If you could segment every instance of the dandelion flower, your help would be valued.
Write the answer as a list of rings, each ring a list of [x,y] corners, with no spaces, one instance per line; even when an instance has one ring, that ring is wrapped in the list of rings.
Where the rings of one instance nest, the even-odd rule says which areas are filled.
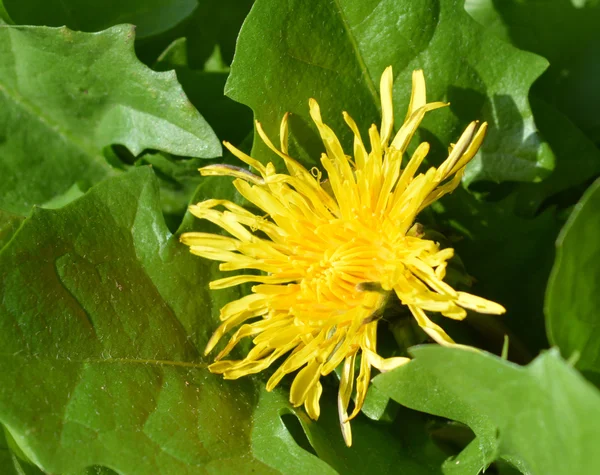
[[[235,275],[210,282],[210,289],[220,289],[255,281],[251,294],[225,305],[220,312],[222,323],[205,347],[208,355],[225,334],[237,329],[208,369],[230,380],[257,373],[282,360],[266,384],[269,392],[289,373],[297,372],[290,387],[290,401],[295,407],[302,405],[313,420],[320,416],[321,377],[342,366],[337,406],[345,444],[352,445],[350,421],[362,410],[373,367],[384,373],[410,361],[404,357],[384,358],[377,353],[376,342],[378,320],[392,291],[412,314],[420,327],[437,343],[448,346],[455,344],[445,331],[428,317],[427,312],[436,312],[451,319],[464,320],[467,309],[490,314],[502,314],[505,308],[495,303],[454,289],[443,281],[448,261],[454,254],[451,248],[440,249],[439,243],[423,238],[414,222],[419,212],[458,186],[466,167],[481,145],[488,124],[471,123],[449,152],[448,158],[437,168],[431,167],[424,173],[416,173],[429,151],[429,143],[421,143],[403,168],[403,156],[425,113],[449,104],[438,102],[427,103],[423,71],[414,71],[411,97],[405,121],[393,137],[392,70],[389,66],[383,73],[380,84],[382,119],[380,130],[374,124],[369,130],[369,152],[353,119],[345,111],[342,116],[354,135],[353,157],[347,156],[334,132],[323,122],[317,101],[309,99],[310,114],[320,134],[326,151],[320,158],[327,180],[314,168],[311,173],[288,155],[287,113],[281,123],[279,149],[271,142],[258,121],[255,126],[263,142],[284,161],[288,173],[278,173],[272,163],[265,165],[225,142],[227,149],[257,172],[226,165],[210,165],[199,170],[203,176],[231,176],[240,194],[265,213],[259,216],[229,201],[212,199],[190,206],[191,213],[224,229],[230,236],[194,232],[182,234],[181,239],[195,255],[221,262],[221,271],[260,270],[262,275]],[[241,361],[224,359],[244,337],[252,337],[253,347]],[[349,401],[355,392],[353,411],[348,415]]]

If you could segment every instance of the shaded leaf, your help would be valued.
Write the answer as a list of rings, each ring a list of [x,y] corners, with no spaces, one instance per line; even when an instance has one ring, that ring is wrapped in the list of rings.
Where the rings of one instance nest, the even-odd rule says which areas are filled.
[[[189,60],[186,47],[187,43],[186,38],[180,38],[171,44],[167,50],[162,54],[154,68],[160,71],[171,69],[175,70],[179,81],[189,99],[208,122],[221,140],[226,140],[234,144],[239,144],[253,130],[252,113],[250,109],[224,95],[224,88],[229,73],[225,70],[221,71],[194,70],[189,67]]]
[[[218,47],[225,63],[229,65],[232,60],[239,30],[252,5],[253,0],[201,0],[192,14],[183,23],[163,34],[156,37],[144,38],[137,43],[136,50],[141,60],[149,64],[153,64],[162,51],[173,41],[181,37],[185,37],[187,42],[186,48],[190,68],[196,70],[202,70],[212,54]]]
[[[563,114],[551,105],[540,99],[533,97],[532,102],[533,109],[541,132],[547,139],[556,157],[556,166],[551,175],[539,183],[521,185],[518,192],[518,207],[523,213],[531,215],[538,211],[539,207],[549,198],[575,187],[579,187],[600,174],[600,150]],[[567,206],[572,205],[569,200]]]
[[[559,347],[565,357],[578,356],[577,367],[584,370],[600,373],[600,183],[600,179],[589,188],[573,211],[568,221],[565,225],[556,243],[557,251],[556,259],[547,288],[545,310],[549,340]]]
[[[530,51],[545,57],[550,63],[549,69],[535,85],[534,90],[546,100],[568,116],[596,143],[600,142],[600,119],[596,112],[600,106],[600,89],[597,78],[600,71],[600,38],[598,34],[598,25],[600,21],[600,3],[594,1],[554,0],[523,1],[519,0],[467,0],[464,7],[475,19],[488,28],[490,32],[506,39],[519,48]]]
[[[94,466],[107,466],[119,473],[195,473],[205,471],[269,473],[267,468],[255,460],[250,447],[251,414],[257,397],[251,380],[229,383],[208,372],[200,354],[213,329],[222,303],[239,295],[237,290],[208,293],[207,284],[216,270],[214,265],[196,258],[166,230],[160,211],[156,178],[148,167],[141,168],[99,184],[78,200],[58,210],[37,209],[23,224],[15,237],[0,253],[0,419],[27,457],[47,473],[73,473]]]
[[[253,451],[259,459],[284,473],[328,473],[357,474],[369,473],[380,474],[395,473],[416,475],[441,473],[440,466],[445,456],[431,441],[426,433],[424,424],[417,414],[404,410],[394,424],[373,423],[362,415],[352,421],[353,445],[349,449],[345,446],[340,431],[337,407],[331,401],[333,394],[325,394],[321,402],[321,414],[318,421],[313,421],[301,410],[293,409],[287,401],[287,397],[277,390],[269,394],[263,390],[260,394],[255,416],[255,425],[253,431]],[[297,419],[320,461],[306,452],[299,452],[297,443],[286,430],[285,415]]]
[[[351,134],[340,113],[345,110],[358,122],[365,134],[369,125],[380,121],[378,86],[380,76],[386,66],[393,65],[395,78],[394,94],[397,126],[404,115],[410,96],[410,77],[414,69],[424,68],[430,99],[452,101],[452,107],[431,114],[424,127],[446,144],[439,154],[444,154],[449,141],[456,141],[466,123],[475,119],[487,120],[491,126],[480,157],[470,167],[469,180],[501,180],[534,181],[546,175],[553,166],[552,155],[537,133],[527,99],[529,87],[548,64],[541,58],[518,50],[486,32],[467,15],[461,5],[452,0],[430,0],[425,3],[386,0],[290,1],[258,0],[242,27],[226,90],[230,97],[251,107],[270,135],[276,138],[281,118],[286,111],[294,113],[290,122],[293,154],[311,164],[316,163],[322,148],[308,117],[308,97],[315,97],[322,107],[324,118],[341,137],[349,151]],[[269,156],[266,147],[257,140],[254,149],[256,155],[265,161]]]
[[[211,129],[186,97],[172,72],[154,73],[136,60],[133,50],[134,31],[129,26],[118,26],[97,34],[81,33],[62,28],[0,26],[0,56],[3,66],[0,70],[0,137],[0,176],[5,177],[0,183],[0,207],[14,213],[26,215],[33,204],[44,204],[58,195],[63,195],[74,185],[85,192],[92,184],[115,172],[103,157],[103,149],[112,144],[124,144],[135,156],[145,149],[156,149],[179,155],[207,158],[219,155],[221,148]]]
[[[90,32],[102,30],[121,23],[131,23],[137,27],[137,36],[144,37],[158,34],[173,27],[191,15],[197,6],[197,0],[105,0],[101,2],[91,2],[84,0],[3,0],[5,8],[15,23],[27,25],[56,26],[66,26],[71,29]]]
[[[459,421],[468,424],[478,437],[467,449],[479,453],[480,470],[499,457],[509,460],[527,474],[550,474],[597,473],[600,469],[600,455],[596,449],[600,441],[597,425],[600,415],[600,393],[575,371],[563,362],[555,351],[544,353],[526,367],[520,367],[485,353],[432,346],[411,349],[415,358],[412,362],[394,371],[375,377],[374,385],[400,403],[409,407]],[[447,470],[457,460],[449,460],[444,468],[447,473],[478,473],[471,470]],[[467,460],[472,463],[477,457],[474,452]]]
[[[534,218],[526,218],[515,215],[516,196],[512,195],[501,200],[488,202],[478,200],[471,194],[460,188],[432,206],[432,212],[421,215],[420,220],[426,223],[430,222],[448,238],[463,262],[467,273],[474,278],[474,283],[468,291],[500,303],[506,308],[507,313],[501,317],[471,313],[465,322],[477,328],[477,336],[471,341],[464,341],[500,354],[505,333],[509,333],[511,358],[521,363],[526,363],[541,349],[547,347],[544,317],[542,309],[547,281],[554,258],[554,240],[560,229],[561,223],[553,209],[549,209]],[[455,327],[458,332],[465,323],[443,320],[451,336]]]

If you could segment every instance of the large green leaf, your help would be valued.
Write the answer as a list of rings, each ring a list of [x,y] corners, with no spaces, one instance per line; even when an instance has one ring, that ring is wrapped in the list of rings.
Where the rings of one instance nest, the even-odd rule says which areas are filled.
[[[559,346],[565,357],[578,356],[577,366],[583,370],[593,371],[600,374],[600,180],[597,180],[586,192],[565,225],[557,241],[557,256],[547,289],[545,309],[549,340]]]
[[[137,27],[137,34],[141,37],[153,35],[166,31],[187,18],[197,6],[197,0],[106,0],[99,2],[91,2],[87,0],[3,0],[7,12],[15,23],[50,26],[61,26],[65,25],[71,29],[83,31],[99,31],[120,23],[131,23]]]
[[[485,353],[432,346],[414,348],[412,352],[415,358],[412,362],[392,372],[376,377],[374,383],[378,388],[403,405],[459,421],[469,425],[478,437],[458,459],[448,461],[444,467],[446,473],[477,474],[497,457],[507,458],[525,473],[534,475],[591,474],[600,472],[600,453],[597,449],[600,439],[597,425],[600,418],[600,393],[575,371],[563,362],[555,351],[544,353],[527,367],[520,367]]]
[[[469,0],[464,3],[467,11],[491,32],[509,41],[516,46],[543,56],[550,61],[550,67],[535,86],[535,90],[549,102],[564,112],[596,142],[600,142],[600,119],[596,112],[600,106],[600,89],[597,77],[600,72],[600,38],[598,34],[598,26],[600,22],[600,3],[596,1],[558,0],[541,0],[533,1],[511,0]]]
[[[459,1],[431,0],[424,2],[385,0],[338,0],[330,2],[298,0],[286,2],[258,0],[242,27],[226,91],[234,99],[250,106],[269,134],[276,135],[281,117],[285,111],[291,112],[292,152],[309,163],[317,161],[322,148],[308,117],[308,97],[315,97],[321,105],[325,119],[349,146],[351,133],[340,115],[344,109],[358,121],[364,133],[371,123],[380,121],[378,90],[379,77],[387,65],[393,65],[395,80],[394,92],[397,126],[404,115],[410,95],[410,79],[413,69],[424,68],[430,99],[452,101],[451,108],[434,112],[424,125],[429,132],[426,137],[439,138],[444,144],[437,151],[443,154],[449,141],[455,141],[468,121],[476,119],[487,120],[491,126],[480,157],[471,165],[469,179],[535,181],[546,175],[553,165],[553,157],[537,133],[527,98],[530,85],[548,65],[542,58],[513,48],[484,30],[467,15]],[[254,150],[257,156],[266,160],[266,149],[257,139]]]
[[[149,167],[141,167],[133,172],[107,180],[73,203],[56,210],[35,209],[0,255],[0,420],[29,459],[49,473],[73,473],[93,465],[107,466],[119,473],[196,473],[203,471],[267,473],[267,469],[252,457],[250,445],[251,412],[257,397],[251,381],[227,382],[208,372],[200,354],[214,327],[220,305],[239,294],[230,290],[208,294],[207,283],[216,267],[191,255],[166,228],[160,212],[157,182]],[[218,197],[220,184],[210,179],[207,183]]]
[[[95,34],[75,32],[62,28],[0,26],[0,134],[3,138],[0,148],[0,207],[18,214],[26,215],[33,204],[42,204],[71,190],[74,185],[84,191],[95,182],[111,174],[113,170],[103,156],[103,149],[113,144],[125,145],[135,156],[145,149],[158,149],[178,155],[208,158],[218,156],[221,148],[212,130],[185,96],[173,72],[153,72],[136,60],[133,48],[134,33],[132,27],[123,25]]]

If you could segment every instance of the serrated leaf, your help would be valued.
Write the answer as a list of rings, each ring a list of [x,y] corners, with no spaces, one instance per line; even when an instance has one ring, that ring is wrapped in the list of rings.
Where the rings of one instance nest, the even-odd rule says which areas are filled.
[[[198,70],[191,69],[188,63],[187,44],[187,39],[183,37],[176,40],[162,53],[153,69],[161,71],[172,69],[176,72],[178,80],[192,103],[208,121],[218,137],[236,145],[241,143],[253,129],[252,111],[242,104],[236,102],[224,95],[224,88],[228,75],[228,71],[218,71]],[[219,51],[218,47],[215,51]]]
[[[541,132],[547,139],[556,157],[556,167],[548,177],[540,183],[528,184],[522,184],[518,192],[518,205],[523,214],[534,215],[548,198],[556,200],[556,194],[569,190],[574,187],[579,187],[600,174],[600,150],[568,118],[553,106],[538,98],[533,97],[531,102]],[[572,203],[568,202],[567,207]]]
[[[362,0],[338,0],[331,2],[258,0],[242,27],[226,91],[234,99],[250,106],[269,134],[276,137],[281,117],[286,111],[293,112],[290,123],[293,153],[308,163],[316,163],[322,147],[308,117],[307,99],[314,96],[321,105],[324,118],[343,139],[349,151],[351,134],[340,113],[345,109],[365,131],[369,125],[380,121],[378,90],[379,77],[387,65],[393,65],[395,78],[394,95],[397,126],[409,102],[412,70],[424,68],[430,99],[452,101],[451,108],[434,112],[424,125],[432,137],[443,142],[437,151],[443,155],[449,142],[456,141],[465,124],[474,119],[487,120],[491,126],[480,157],[471,166],[469,180],[515,181],[536,181],[552,170],[553,156],[537,133],[527,98],[530,85],[543,71],[547,64],[543,58],[517,50],[486,32],[467,15],[460,3],[450,0],[430,0],[426,2]],[[270,159],[266,147],[257,140],[254,149],[255,155],[264,160]]]
[[[219,156],[221,148],[211,129],[186,97],[173,72],[153,72],[136,60],[133,48],[134,36],[132,26],[121,25],[96,34],[75,32],[62,28],[0,26],[0,113],[0,134],[4,138],[0,147],[0,207],[17,214],[27,215],[33,204],[42,204],[67,191],[75,184],[84,191],[96,182],[114,172],[103,156],[103,148],[113,144],[125,145],[135,156],[145,149],[156,149],[179,155],[206,158]]]
[[[485,469],[497,456],[509,460],[527,474],[570,475],[574,473],[598,473],[600,469],[600,454],[596,449],[600,441],[597,425],[600,415],[600,393],[562,360],[555,351],[544,353],[526,367],[520,367],[486,353],[431,346],[411,349],[415,358],[412,362],[394,371],[375,377],[374,385],[400,403],[412,408],[467,423],[478,437],[469,449],[475,451],[468,461],[473,462],[479,454],[479,469]],[[456,465],[455,461],[447,461],[446,473],[474,474],[478,471],[449,470],[447,465]]]
[[[528,1],[512,0],[495,1],[490,0],[469,0],[464,4],[468,12],[491,32],[505,39],[520,48],[541,55],[550,61],[550,67],[536,84],[534,90],[546,100],[564,113],[574,122],[596,143],[600,141],[600,120],[596,112],[600,106],[600,91],[597,78],[600,71],[600,39],[598,35],[598,25],[600,21],[600,5],[597,1],[557,0]]]
[[[216,267],[191,255],[166,228],[160,212],[157,181],[149,166],[140,168],[99,184],[77,201],[57,210],[35,209],[0,255],[0,420],[29,459],[49,473],[74,473],[92,466],[106,466],[119,473],[196,473],[203,471],[270,473],[251,453],[250,445],[251,413],[257,397],[251,380],[229,383],[209,373],[200,354],[213,329],[220,305],[240,294],[235,291],[208,294],[207,284]]]
[[[84,0],[3,0],[6,10],[15,23],[46,26],[66,26],[74,30],[93,32],[105,29],[120,23],[131,23],[137,27],[137,34],[140,38],[159,34],[173,27],[191,15],[197,6],[197,0],[111,0],[100,2],[91,2]]]
[[[557,252],[556,258],[546,293],[545,313],[549,340],[560,348],[565,357],[576,356],[578,369],[600,373],[600,197],[600,180],[597,180],[586,192],[574,210],[561,232],[556,244]]]

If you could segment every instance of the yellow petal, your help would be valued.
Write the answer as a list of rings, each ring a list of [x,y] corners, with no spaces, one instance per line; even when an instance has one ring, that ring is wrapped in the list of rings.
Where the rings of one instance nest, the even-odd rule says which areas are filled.
[[[388,66],[384,71],[381,77],[380,84],[380,92],[382,113],[381,132],[381,144],[384,149],[387,145],[392,133],[394,124],[392,95],[393,83],[393,77],[392,66]]]
[[[416,110],[421,108],[426,105],[426,88],[423,70],[417,70],[413,71],[412,76],[412,86],[411,95],[406,117],[405,118],[405,123],[411,117]]]
[[[308,393],[306,399],[304,403],[305,409],[307,413],[311,419],[316,420],[320,417],[320,409],[319,400],[321,396],[323,390],[322,386],[318,380],[316,383]]]
[[[506,312],[506,309],[502,306],[489,300],[464,292],[458,292],[457,304],[465,308],[477,311],[477,312],[487,314],[502,314]]]
[[[410,304],[408,307],[420,327],[435,341],[439,344],[445,346],[455,346],[455,342],[447,335],[443,329],[429,319],[421,308]]]
[[[288,122],[289,114],[290,113],[286,112],[283,117],[281,122],[280,129],[280,147],[283,154],[288,155]]]
[[[290,391],[290,403],[296,407],[304,403],[309,393],[318,382],[320,375],[320,370],[321,364],[316,360],[312,360],[301,370],[298,373],[294,379]]]

